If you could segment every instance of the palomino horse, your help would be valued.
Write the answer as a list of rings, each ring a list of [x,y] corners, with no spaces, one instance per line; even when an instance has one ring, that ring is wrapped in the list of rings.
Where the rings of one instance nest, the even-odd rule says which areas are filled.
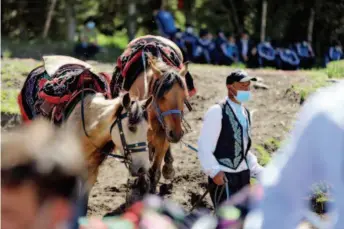
[[[72,130],[76,130],[81,141],[85,158],[88,166],[88,181],[87,200],[89,190],[95,183],[97,178],[99,167],[104,160],[108,155],[115,156],[109,153],[115,148],[122,152],[124,161],[129,164],[129,170],[133,176],[139,176],[146,180],[148,179],[149,161],[149,155],[147,145],[148,117],[147,108],[152,101],[152,97],[144,101],[133,100],[128,92],[114,99],[106,99],[104,95],[93,90],[83,88],[77,96],[73,97],[73,102],[69,101],[63,108],[65,109],[65,118],[61,125]],[[29,85],[31,81],[38,85],[46,72],[45,66],[40,66],[29,73],[28,77],[18,98],[18,101],[24,121],[29,121],[39,116],[44,116],[52,119],[49,115],[43,114],[43,108],[45,103],[36,103],[42,95],[42,88],[38,91],[36,85]],[[89,73],[81,64],[77,69],[73,69],[74,72],[80,68],[84,69],[82,74]],[[34,107],[27,103],[31,101],[36,101]],[[81,80],[82,85],[86,82],[86,78]],[[27,114],[35,114],[31,117]],[[28,95],[33,96],[27,99]],[[63,64],[60,68],[64,68]]]
[[[148,138],[150,147],[154,153],[154,162],[150,171],[152,185],[151,192],[155,192],[156,186],[160,178],[162,160],[166,159],[162,171],[164,178],[169,179],[174,178],[173,158],[169,149],[170,143],[175,143],[179,142],[183,135],[182,122],[184,103],[189,96],[185,79],[187,72],[187,65],[183,65],[183,57],[179,48],[171,41],[162,37],[148,35],[136,39],[130,42],[126,50],[118,60],[111,84],[112,93],[116,95],[121,90],[129,91],[131,96],[137,96],[141,99],[153,96],[153,103],[149,110],[149,119],[151,126],[148,133]]]

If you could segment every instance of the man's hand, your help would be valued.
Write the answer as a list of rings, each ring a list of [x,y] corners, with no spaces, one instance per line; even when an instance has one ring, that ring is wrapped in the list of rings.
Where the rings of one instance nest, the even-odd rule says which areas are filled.
[[[224,178],[225,176],[224,172],[220,171],[221,172],[217,173],[215,177],[213,177],[213,180],[215,184],[220,186],[221,184],[222,186],[225,182]]]
[[[248,61],[248,57],[245,55],[244,54],[243,58],[245,62]]]

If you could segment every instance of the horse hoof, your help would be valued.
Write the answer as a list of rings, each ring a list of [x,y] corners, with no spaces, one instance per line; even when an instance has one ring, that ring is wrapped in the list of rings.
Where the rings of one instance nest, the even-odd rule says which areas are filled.
[[[168,180],[172,180],[173,179],[175,175],[175,171],[172,165],[167,165],[166,163],[163,167],[162,171],[163,175],[164,178]]]

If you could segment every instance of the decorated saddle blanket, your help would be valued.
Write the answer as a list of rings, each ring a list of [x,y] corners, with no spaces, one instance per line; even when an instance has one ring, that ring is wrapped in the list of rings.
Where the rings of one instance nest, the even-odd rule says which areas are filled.
[[[86,63],[73,58],[61,58],[65,61],[58,60],[62,56],[50,56],[44,58],[45,64],[36,68],[30,72],[18,97],[18,102],[22,116],[24,122],[31,120],[39,116],[43,116],[50,119],[56,124],[61,124],[62,121],[66,119],[76,105],[86,94],[93,93],[103,93],[106,98],[111,98],[109,86],[110,77],[104,73],[96,74],[91,71],[91,67]],[[55,64],[52,63],[56,60]]]
[[[128,46],[121,56],[117,60],[117,65],[114,72],[110,86],[112,92],[112,96],[116,97],[122,89],[123,90],[128,91],[137,78],[145,69],[148,65],[148,57],[145,53],[149,53],[156,57],[160,57],[165,63],[171,66],[181,69],[183,65],[181,58],[176,50],[170,45],[158,39],[157,37],[148,35],[138,39],[133,40]]]

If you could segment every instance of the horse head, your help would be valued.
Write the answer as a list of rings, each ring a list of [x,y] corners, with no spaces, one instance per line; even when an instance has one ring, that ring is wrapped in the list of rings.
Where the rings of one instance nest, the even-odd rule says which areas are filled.
[[[161,126],[164,130],[168,141],[175,143],[179,141],[183,136],[182,120],[183,116],[184,103],[188,96],[187,88],[184,78],[187,71],[187,64],[180,69],[175,68],[168,65],[161,60],[153,58],[152,56],[148,56],[148,59],[153,76],[153,80],[150,89],[150,91],[153,97],[152,109],[156,112],[150,112],[153,118],[157,118]]]
[[[129,92],[121,96],[121,104],[117,111],[115,115],[115,120],[110,130],[112,139],[116,146],[129,161],[129,170],[132,176],[138,176],[147,173],[149,169],[150,164],[149,159],[149,154],[147,144],[148,118],[147,111],[147,107],[152,103],[152,96],[148,99],[140,101],[130,98]]]

